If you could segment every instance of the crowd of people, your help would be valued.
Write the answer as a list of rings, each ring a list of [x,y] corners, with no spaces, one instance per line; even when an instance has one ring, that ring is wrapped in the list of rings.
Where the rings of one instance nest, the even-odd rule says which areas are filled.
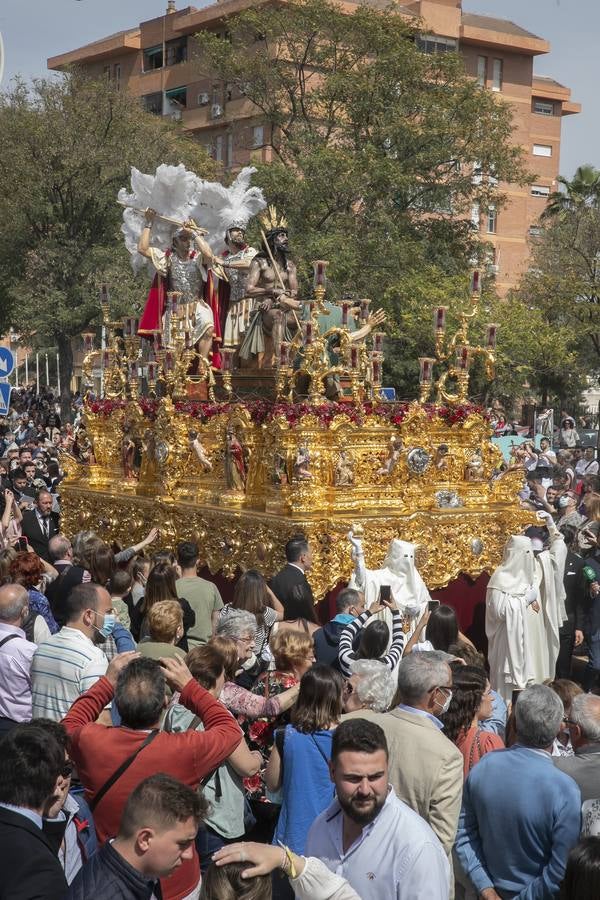
[[[461,630],[455,609],[434,599],[409,629],[393,592],[382,590],[374,601],[351,586],[337,592],[331,621],[319,622],[309,580],[312,548],[301,534],[285,544],[286,566],[267,580],[255,569],[241,573],[226,603],[214,583],[200,576],[201,548],[191,540],[163,548],[157,528],[134,546],[109,545],[91,530],[64,535],[60,519],[61,458],[57,448],[65,436],[56,411],[27,408],[3,428],[0,595],[0,897],[7,900],[249,898],[463,900],[511,898],[587,900],[600,896],[600,481],[589,451],[552,452],[550,444],[523,449],[527,480],[521,503],[546,515],[536,532],[541,546],[558,531],[569,547],[563,573],[567,614],[560,636],[560,654],[552,677],[507,696],[490,661]]]

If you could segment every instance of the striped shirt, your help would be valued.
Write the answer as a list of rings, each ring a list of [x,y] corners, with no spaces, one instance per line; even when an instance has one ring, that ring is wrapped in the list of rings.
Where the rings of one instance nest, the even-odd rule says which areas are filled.
[[[338,658],[341,671],[344,677],[348,678],[352,675],[351,664],[353,660],[357,658],[353,650],[354,641],[361,629],[370,623],[371,612],[367,610],[352,621],[342,632],[339,639]],[[393,671],[398,664],[402,655],[405,637],[402,626],[402,618],[398,609],[392,609],[392,639],[387,654],[379,660]]]
[[[65,626],[47,641],[41,644],[34,654],[31,668],[33,717],[43,717],[59,721],[66,715],[73,702],[96,682],[106,671],[109,662],[103,651],[78,629]]]

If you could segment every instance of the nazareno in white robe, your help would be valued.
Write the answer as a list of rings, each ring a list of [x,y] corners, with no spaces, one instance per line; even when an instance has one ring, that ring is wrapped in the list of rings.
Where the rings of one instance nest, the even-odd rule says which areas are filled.
[[[401,616],[410,616],[410,627],[405,637],[406,642],[410,638],[431,597],[427,588],[415,566],[415,545],[395,538],[391,543],[381,569],[367,569],[364,564],[364,557],[358,558],[349,586],[363,592],[365,597],[365,605],[367,609],[377,602],[382,585],[389,585],[393,596],[398,605]],[[377,614],[388,626],[392,634],[392,616],[390,611],[386,609]]]
[[[522,535],[510,537],[505,546],[503,560],[490,579],[486,594],[486,610],[485,625],[488,642],[488,659],[490,667],[490,685],[507,701],[511,701],[513,690],[521,690],[535,681],[535,671],[533,665],[532,628],[536,628],[538,623],[529,623],[530,616],[541,617],[527,603],[526,597],[535,580],[535,570],[533,549],[530,538]]]

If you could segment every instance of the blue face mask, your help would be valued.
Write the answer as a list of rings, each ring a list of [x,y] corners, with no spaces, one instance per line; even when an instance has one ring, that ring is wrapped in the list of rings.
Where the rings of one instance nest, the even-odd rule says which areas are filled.
[[[108,613],[104,615],[103,620],[103,626],[97,630],[105,637],[109,637],[114,630],[116,624],[117,618],[115,614]]]

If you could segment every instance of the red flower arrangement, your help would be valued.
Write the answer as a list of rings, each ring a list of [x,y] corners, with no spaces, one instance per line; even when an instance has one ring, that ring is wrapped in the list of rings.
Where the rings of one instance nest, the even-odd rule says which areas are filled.
[[[322,428],[328,428],[337,417],[344,416],[357,425],[362,424],[367,416],[376,416],[393,425],[401,425],[407,414],[410,405],[405,402],[370,401],[358,404],[337,402],[329,402],[318,406],[305,401],[293,403],[283,401],[259,400],[246,400],[239,403],[184,400],[176,401],[174,407],[177,412],[197,419],[204,423],[219,415],[227,415],[239,407],[247,410],[253,422],[258,425],[266,424],[282,416],[292,428],[308,416],[314,416]],[[430,403],[424,407],[430,421],[440,417],[448,426],[463,423],[470,415],[477,414],[486,419],[490,418],[482,406],[466,403],[455,407],[449,406],[438,407]],[[120,398],[91,401],[89,410],[94,414],[108,417],[115,412],[125,408],[127,401]],[[156,419],[160,403],[157,399],[143,397],[138,400],[142,414],[152,422]]]
[[[126,400],[122,398],[113,398],[111,399],[101,399],[92,401],[88,403],[88,408],[93,414],[105,417],[111,416],[114,412],[122,410],[126,405]]]

